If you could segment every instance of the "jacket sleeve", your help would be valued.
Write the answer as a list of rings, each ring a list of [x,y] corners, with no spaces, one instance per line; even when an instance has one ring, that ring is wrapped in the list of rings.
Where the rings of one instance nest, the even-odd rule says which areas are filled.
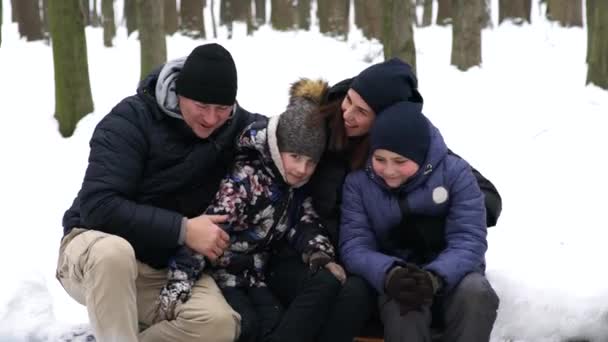
[[[327,232],[320,222],[319,217],[313,207],[311,197],[307,197],[302,204],[302,214],[299,220],[293,228],[292,227],[287,235],[287,239],[294,249],[303,255],[303,259],[307,260],[309,256],[316,252],[323,252],[335,260],[335,250],[328,236]]]
[[[134,243],[155,248],[172,248],[177,247],[183,216],[176,212],[135,202],[137,191],[145,166],[149,147],[141,123],[131,118],[137,114],[129,102],[123,101],[112,110],[97,126],[90,142],[90,155],[80,194],[80,213],[82,222],[85,227],[121,236]]]
[[[445,234],[446,248],[424,268],[440,276],[444,282],[444,289],[447,293],[456,286],[465,275],[474,271],[484,262],[484,256],[487,249],[487,234],[484,201],[483,196],[469,166],[463,160],[459,159],[452,169],[457,171],[450,172],[448,179],[448,188],[450,196],[450,208],[446,219]]]
[[[385,277],[390,268],[395,264],[402,261],[399,259],[380,252],[375,234],[366,213],[362,200],[364,193],[354,177],[357,174],[352,174],[347,177],[344,187],[343,192],[342,210],[340,232],[339,237],[340,241],[339,245],[340,249],[341,259],[347,270],[352,273],[360,276],[367,280],[380,294],[384,293],[384,287]]]

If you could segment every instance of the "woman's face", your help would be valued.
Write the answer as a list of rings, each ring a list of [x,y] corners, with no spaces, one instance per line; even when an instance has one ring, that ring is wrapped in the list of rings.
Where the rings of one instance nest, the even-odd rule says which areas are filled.
[[[349,137],[356,137],[368,134],[375,118],[376,114],[356,91],[352,89],[349,89],[346,96],[342,102],[341,107],[346,135]]]

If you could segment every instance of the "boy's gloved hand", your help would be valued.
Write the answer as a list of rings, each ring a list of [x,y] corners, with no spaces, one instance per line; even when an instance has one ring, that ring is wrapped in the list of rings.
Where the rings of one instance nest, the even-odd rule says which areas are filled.
[[[431,305],[435,291],[433,287],[432,274],[423,270],[412,264],[408,264],[404,266],[396,266],[391,269],[388,274],[385,281],[385,290],[388,295],[399,303],[400,307],[400,314],[403,315],[410,311],[419,309],[424,305]]]
[[[185,303],[190,298],[193,282],[189,280],[170,280],[161,290],[158,300],[157,309],[157,316],[155,321],[157,322],[165,320],[172,320],[176,318],[175,310],[177,305]]]

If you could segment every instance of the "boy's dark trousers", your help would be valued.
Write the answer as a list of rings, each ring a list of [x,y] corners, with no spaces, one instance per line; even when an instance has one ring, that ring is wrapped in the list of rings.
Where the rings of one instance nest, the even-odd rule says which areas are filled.
[[[267,283],[274,294],[279,298],[286,309],[283,317],[269,340],[273,342],[283,342],[287,341],[302,342],[352,342],[370,316],[372,309],[376,304],[374,291],[363,279],[356,277],[349,277],[343,286],[325,267],[313,275],[298,255],[293,254],[287,255],[281,254],[272,256],[268,270]]]
[[[246,342],[267,341],[270,335],[280,321],[282,314],[282,305],[267,287],[237,288],[228,288],[222,289],[223,295],[232,308],[241,315],[241,333],[238,342]]]

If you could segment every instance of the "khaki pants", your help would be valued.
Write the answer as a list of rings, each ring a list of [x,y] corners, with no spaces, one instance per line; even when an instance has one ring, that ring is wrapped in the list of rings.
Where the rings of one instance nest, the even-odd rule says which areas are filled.
[[[123,238],[98,231],[74,228],[61,242],[57,271],[57,277],[69,295],[77,301],[87,307],[89,317],[97,342],[116,341],[120,342],[139,341],[176,341],[181,342],[194,341],[198,342],[209,341],[227,342],[236,340],[240,332],[240,317],[227,303],[213,279],[205,274],[192,288],[192,297],[185,303],[176,307],[176,320],[164,321],[154,324],[156,313],[156,300],[167,279],[167,271],[155,269],[136,260],[132,246]],[[147,328],[139,334],[139,326]]]

